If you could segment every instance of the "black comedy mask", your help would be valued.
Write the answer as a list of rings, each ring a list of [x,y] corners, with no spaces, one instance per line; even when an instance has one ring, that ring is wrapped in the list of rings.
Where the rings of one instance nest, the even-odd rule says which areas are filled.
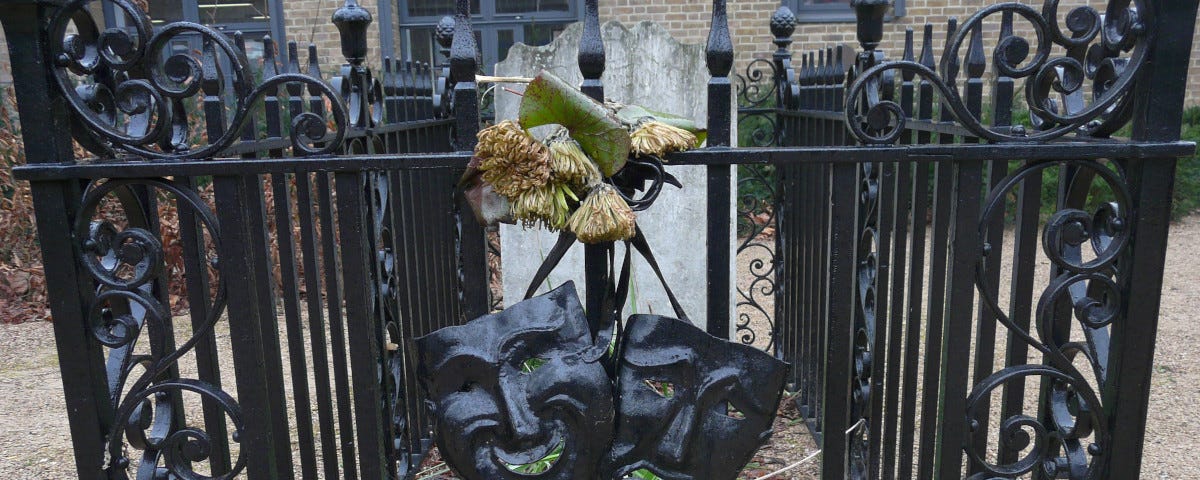
[[[636,315],[629,318],[623,338],[619,371],[617,434],[604,468],[606,478],[620,478],[643,467],[664,479],[734,479],[772,432],[772,424],[780,399],[788,365],[763,351],[715,337],[684,321],[653,315]]]
[[[605,350],[593,348],[593,339],[573,284],[568,283],[546,294],[523,301],[497,314],[487,315],[461,326],[445,328],[416,340],[420,363],[419,377],[426,392],[428,405],[436,421],[436,441],[443,458],[465,479],[595,479],[597,466],[611,445],[614,408],[611,381],[599,361]],[[561,455],[548,470],[536,475],[515,472],[523,465],[536,462],[559,450]]]
[[[760,350],[711,336],[687,321],[652,315],[632,315],[617,346],[614,379],[600,361],[609,353],[611,322],[590,329],[572,283],[458,327],[448,327],[416,340],[420,360],[419,375],[436,423],[434,436],[443,459],[468,480],[567,479],[579,480],[618,479],[644,468],[665,479],[733,480],[770,433],[789,365]],[[560,453],[549,468],[535,474],[521,467]]]

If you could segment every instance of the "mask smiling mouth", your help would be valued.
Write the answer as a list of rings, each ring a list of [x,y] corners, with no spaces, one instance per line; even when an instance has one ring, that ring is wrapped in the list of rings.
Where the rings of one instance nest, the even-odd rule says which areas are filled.
[[[556,432],[551,441],[543,446],[539,446],[529,450],[518,452],[509,452],[499,447],[494,447],[493,452],[495,459],[513,473],[530,475],[545,472],[554,467],[561,458],[565,449],[566,441]]]

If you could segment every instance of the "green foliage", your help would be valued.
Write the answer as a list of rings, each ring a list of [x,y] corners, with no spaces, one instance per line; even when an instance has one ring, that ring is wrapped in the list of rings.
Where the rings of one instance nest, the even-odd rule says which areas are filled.
[[[660,478],[650,471],[645,469],[640,469],[634,472],[629,476],[632,478],[642,480],[660,480]]]
[[[565,127],[584,152],[595,161],[605,176],[611,176],[623,167],[631,149],[629,133],[614,116],[602,105],[560,79],[543,71],[525,90],[519,113],[519,120],[522,127],[528,129],[543,125],[556,124]]]
[[[1176,180],[1174,192],[1173,217],[1178,218],[1200,210],[1200,156],[1195,155],[1179,160],[1177,167]],[[1184,112],[1181,136],[1182,140],[1200,143],[1200,107],[1188,107]]]
[[[563,450],[563,444],[560,444],[550,453],[545,457],[535,462],[528,464],[516,466],[510,466],[510,470],[519,473],[529,475],[540,474],[550,469],[561,457]]]

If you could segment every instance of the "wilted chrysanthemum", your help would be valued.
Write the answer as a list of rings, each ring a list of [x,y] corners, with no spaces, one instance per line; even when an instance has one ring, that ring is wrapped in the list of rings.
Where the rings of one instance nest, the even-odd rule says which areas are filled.
[[[511,205],[513,218],[521,222],[527,227],[536,226],[539,222],[552,231],[560,230],[566,227],[570,210],[567,201],[567,196],[575,198],[569,187],[552,183],[547,183],[543,186],[526,191],[514,199]]]
[[[591,191],[568,221],[567,226],[569,230],[575,233],[580,242],[590,244],[626,240],[635,236],[636,216],[627,203],[612,186],[605,183],[598,183]]]
[[[569,132],[564,128],[560,127],[545,140],[546,146],[550,153],[552,173],[555,182],[577,186],[588,187],[601,180],[601,173],[595,163],[590,160],[576,141],[569,136]]]
[[[483,173],[483,179],[494,187],[496,192],[512,200],[525,192],[545,186],[549,182],[551,171],[548,149],[526,133],[515,121],[505,121],[479,132],[475,155],[481,159],[479,168]]]
[[[639,157],[644,155],[655,156],[662,156],[672,152],[685,151],[695,147],[697,140],[696,135],[686,130],[655,120],[649,120],[641,123],[631,132],[632,152]]]

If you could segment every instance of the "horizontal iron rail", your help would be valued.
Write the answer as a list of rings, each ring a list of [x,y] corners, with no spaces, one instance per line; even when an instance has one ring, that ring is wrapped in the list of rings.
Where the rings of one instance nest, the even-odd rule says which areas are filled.
[[[377,137],[394,133],[415,131],[453,124],[454,118],[415,120],[389,124],[369,128],[347,128],[344,141],[348,142],[354,139],[360,138]],[[293,147],[291,138],[284,136],[282,137],[272,137],[236,144],[223,151],[223,154],[231,156],[261,152],[278,149],[288,149]],[[333,141],[336,136],[332,134],[328,134],[316,143]]]
[[[939,121],[905,118],[904,129],[911,131],[922,131],[947,135],[955,135],[970,139],[980,138],[966,128],[952,121]],[[800,117],[841,122],[845,121],[846,115],[845,111],[805,110],[768,109],[765,113],[772,112],[782,116]],[[997,127],[992,127],[1000,131],[1011,134],[1010,130]]]
[[[1101,142],[1091,141],[1030,144],[960,144],[905,146],[793,147],[763,148],[707,148],[671,155],[666,159],[668,165],[800,164],[829,163],[957,161],[1003,159],[1038,161],[1086,158],[1158,159],[1186,157],[1195,154],[1196,146],[1193,142]],[[366,156],[305,157],[276,159],[217,159],[206,161],[119,161],[85,164],[41,164],[15,167],[13,172],[19,180],[44,181],[61,179],[126,178],[315,172],[339,172],[381,170],[410,170],[452,168],[464,168],[472,156],[466,152],[422,154],[389,154]]]

